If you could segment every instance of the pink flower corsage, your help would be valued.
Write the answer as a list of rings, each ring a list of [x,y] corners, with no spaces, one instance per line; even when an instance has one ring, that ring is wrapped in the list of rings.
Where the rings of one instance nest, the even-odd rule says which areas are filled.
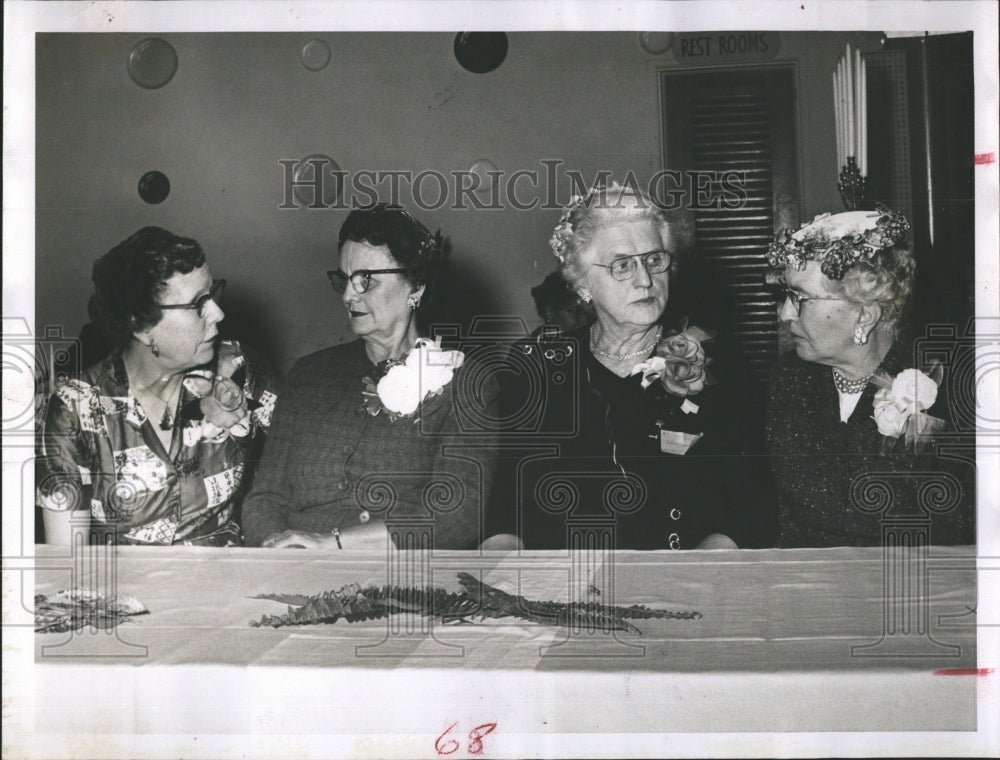
[[[189,372],[184,381],[189,391],[198,397],[198,411],[191,414],[200,414],[200,430],[196,425],[197,438],[217,443],[230,435],[239,438],[247,436],[252,429],[251,404],[259,406],[247,398],[243,390],[233,377],[245,363],[245,357],[238,341],[222,340],[217,349],[217,360],[215,373],[207,369]]]
[[[679,331],[661,339],[650,358],[634,367],[631,374],[642,374],[642,387],[646,388],[658,379],[668,394],[682,397],[694,395],[702,391],[706,384],[712,384],[707,368],[711,361],[706,357],[702,344],[712,339],[714,334],[695,326],[685,326]]]

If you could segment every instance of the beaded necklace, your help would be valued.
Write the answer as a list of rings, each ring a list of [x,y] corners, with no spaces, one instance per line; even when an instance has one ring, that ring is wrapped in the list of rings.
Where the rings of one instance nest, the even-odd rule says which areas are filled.
[[[850,394],[855,394],[863,391],[874,373],[870,373],[864,377],[854,380],[848,378],[834,368],[833,371],[833,379],[836,387],[841,393]]]
[[[613,361],[623,361],[636,358],[647,355],[657,344],[660,339],[662,331],[662,326],[658,326],[653,340],[645,346],[634,352],[619,355],[606,352],[596,347],[596,345],[593,334],[593,327],[591,328],[590,335],[591,350],[600,355]]]

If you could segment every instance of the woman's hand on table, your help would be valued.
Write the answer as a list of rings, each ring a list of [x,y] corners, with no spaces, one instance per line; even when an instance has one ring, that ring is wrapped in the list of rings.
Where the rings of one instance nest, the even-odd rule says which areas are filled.
[[[261,543],[261,548],[300,548],[327,551],[337,551],[341,549],[360,550],[384,550],[390,542],[388,532],[383,521],[373,520],[366,524],[343,529],[337,533],[330,533],[289,530],[267,536]]]
[[[695,548],[699,550],[716,550],[737,549],[738,547],[734,541],[726,535],[718,533],[714,533],[709,535],[698,544]]]

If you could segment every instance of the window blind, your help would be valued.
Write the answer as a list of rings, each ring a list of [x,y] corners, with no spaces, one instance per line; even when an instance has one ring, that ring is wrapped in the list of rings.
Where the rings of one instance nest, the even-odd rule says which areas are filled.
[[[792,226],[797,215],[797,185],[795,163],[792,79],[790,70],[765,69],[757,71],[664,74],[665,166],[689,172],[705,190],[689,198],[695,232],[694,254],[712,271],[712,281],[729,308],[726,327],[740,344],[754,375],[763,382],[778,352],[777,302],[774,290],[764,285],[765,253],[777,227]]]

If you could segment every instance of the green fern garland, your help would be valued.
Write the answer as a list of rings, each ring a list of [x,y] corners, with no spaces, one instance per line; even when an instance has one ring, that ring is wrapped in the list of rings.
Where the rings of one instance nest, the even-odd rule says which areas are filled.
[[[410,613],[433,617],[445,623],[467,623],[488,618],[513,617],[542,624],[605,631],[623,631],[637,635],[642,633],[627,619],[700,619],[701,612],[659,610],[640,605],[625,607],[606,606],[593,602],[580,603],[538,602],[509,594],[479,581],[468,573],[459,573],[458,578],[464,590],[456,593],[433,587],[415,588],[392,586],[371,586],[363,588],[356,584],[349,584],[335,591],[329,591],[310,597],[295,595],[261,595],[256,598],[285,602],[290,605],[285,615],[265,615],[258,621],[250,621],[253,627],[336,623],[340,618],[350,622],[383,618],[391,614]]]

